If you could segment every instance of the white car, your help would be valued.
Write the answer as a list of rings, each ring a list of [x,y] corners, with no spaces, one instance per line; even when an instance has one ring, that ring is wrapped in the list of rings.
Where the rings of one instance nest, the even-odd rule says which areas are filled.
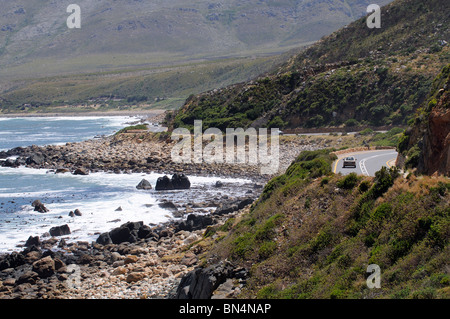
[[[343,162],[343,168],[350,167],[356,168],[356,162],[358,160],[354,157],[352,156],[348,156],[350,157],[346,157]]]

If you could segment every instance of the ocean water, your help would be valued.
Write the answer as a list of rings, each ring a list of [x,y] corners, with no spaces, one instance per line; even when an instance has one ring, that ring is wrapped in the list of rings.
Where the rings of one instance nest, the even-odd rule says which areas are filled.
[[[68,241],[95,241],[99,233],[106,232],[128,221],[142,221],[146,224],[158,224],[175,218],[170,211],[161,208],[157,205],[166,199],[172,201],[180,207],[186,203],[198,203],[221,197],[226,192],[227,196],[241,196],[245,189],[238,186],[251,185],[251,180],[224,178],[189,176],[192,189],[161,192],[153,190],[137,190],[136,185],[145,177],[154,187],[158,177],[163,176],[157,173],[145,174],[141,173],[129,174],[93,173],[87,176],[73,175],[69,173],[58,174],[42,169],[0,167],[0,253],[19,250],[29,236],[45,236],[51,227],[68,224],[72,234],[63,237]],[[0,149],[9,149],[17,146],[42,145],[81,141],[102,134],[110,134],[128,124],[132,118],[83,118],[66,118],[0,119]],[[50,211],[43,214],[34,211],[31,203],[38,198]],[[69,217],[69,212],[79,208],[83,216]],[[212,186],[218,179],[224,183],[225,188],[216,188]],[[15,137],[8,138],[12,133],[13,126]]]
[[[13,118],[0,118],[0,150],[6,150],[21,146],[21,147],[33,145],[64,144],[68,142],[77,142],[93,138],[98,135],[109,135],[124,127],[125,127],[139,119],[137,117],[119,116],[111,116],[107,117],[35,117]]]

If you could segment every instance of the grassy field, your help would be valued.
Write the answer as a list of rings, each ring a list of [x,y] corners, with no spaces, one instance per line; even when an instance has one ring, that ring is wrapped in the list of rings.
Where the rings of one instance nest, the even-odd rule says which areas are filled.
[[[151,67],[145,67],[96,73],[87,73],[59,76],[51,76],[28,79],[17,79],[2,83],[3,91],[0,96],[0,102],[3,113],[12,112],[32,112],[36,110],[43,111],[56,111],[75,110],[72,106],[81,111],[113,109],[133,109],[137,108],[148,109],[154,108],[161,109],[175,109],[180,107],[189,95],[225,86],[234,83],[248,80],[273,68],[279,62],[280,56],[269,56],[253,58],[228,58],[206,61]]]

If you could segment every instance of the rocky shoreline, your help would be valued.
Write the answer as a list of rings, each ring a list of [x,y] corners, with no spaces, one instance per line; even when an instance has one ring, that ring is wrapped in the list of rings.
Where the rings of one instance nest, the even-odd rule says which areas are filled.
[[[234,268],[230,263],[221,263],[216,267],[202,268],[202,255],[219,234],[207,236],[208,230],[225,224],[228,219],[246,212],[262,191],[262,185],[273,176],[261,175],[258,166],[221,164],[190,164],[174,163],[170,157],[173,142],[168,134],[143,133],[135,134],[121,134],[103,138],[62,145],[20,147],[0,153],[1,165],[5,167],[25,167],[45,169],[52,173],[67,173],[87,175],[93,172],[107,172],[119,174],[134,173],[157,173],[223,177],[243,177],[251,180],[256,184],[249,197],[233,198],[224,195],[221,201],[215,201],[215,211],[198,214],[187,207],[182,214],[183,219],[156,226],[136,221],[131,221],[104,234],[100,234],[96,242],[77,242],[69,243],[57,236],[41,239],[31,236],[24,250],[0,256],[0,299],[15,298],[111,299],[120,298],[134,299],[139,298],[232,298],[244,284],[247,270]],[[287,139],[280,142],[280,172],[285,170],[301,151],[327,147],[327,140],[315,141],[304,139]],[[113,239],[118,233],[121,240]]]
[[[96,242],[82,242],[66,243],[64,239],[55,236],[42,241],[37,237],[30,237],[24,250],[0,256],[0,299],[123,299],[183,298],[178,291],[181,280],[193,272],[201,271],[201,256],[207,250],[208,244],[216,239],[217,235],[209,237],[208,230],[225,224],[228,219],[244,213],[255,199],[244,199],[230,205],[226,208],[221,204],[212,215],[200,215],[190,214],[186,220],[151,227],[140,222],[128,222],[106,234],[114,237],[114,243],[104,241],[105,234],[100,235]],[[245,270],[233,268],[230,263],[224,268],[218,267],[215,271],[220,280],[214,280],[214,291],[223,283],[216,297],[230,297],[239,292],[239,288],[245,280]],[[230,286],[225,284],[227,279],[232,279],[234,275],[238,284]],[[209,281],[212,276],[203,279]],[[217,271],[223,268],[224,272]]]

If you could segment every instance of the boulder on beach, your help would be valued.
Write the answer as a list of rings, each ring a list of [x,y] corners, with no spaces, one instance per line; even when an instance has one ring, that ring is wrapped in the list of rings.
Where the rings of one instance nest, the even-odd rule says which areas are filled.
[[[29,236],[25,244],[25,247],[30,247],[34,246],[38,247],[41,244],[39,236]]]
[[[45,205],[41,203],[40,200],[36,200],[31,203],[32,207],[34,207],[34,211],[36,211],[40,213],[45,213],[49,211],[49,209],[44,206]]]
[[[192,231],[200,229],[207,228],[206,227],[214,224],[214,220],[211,216],[205,215],[200,215],[190,214],[185,221],[180,221],[176,227],[176,232],[180,231],[182,230],[191,232]]]
[[[137,222],[128,222],[124,224],[117,228],[115,228],[109,232],[103,233],[97,238],[96,242],[101,245],[116,244],[120,244],[124,242],[132,243],[136,242],[140,239],[146,239],[152,237],[156,237],[157,235],[153,233],[152,229],[148,226],[144,225],[142,221]]]
[[[166,174],[166,176],[158,178],[155,188],[155,190],[172,190],[177,189],[175,190],[184,189],[189,189],[191,184],[187,176],[183,174],[174,174],[170,180]]]
[[[49,232],[51,236],[62,236],[71,234],[71,232],[69,226],[67,224],[60,226],[52,227]]]
[[[50,257],[52,256],[47,256],[33,263],[32,267],[32,271],[36,272],[41,278],[46,278],[52,276],[55,272],[55,261]]]
[[[138,189],[148,190],[152,189],[151,183],[146,180],[146,179],[142,179],[140,183],[135,187]]]
[[[172,177],[172,184],[175,190],[176,189],[189,189],[191,184],[187,176],[183,174],[174,174]]]
[[[159,191],[162,190],[173,190],[174,188],[171,179],[167,176],[162,177],[158,178],[156,183],[155,190]]]

